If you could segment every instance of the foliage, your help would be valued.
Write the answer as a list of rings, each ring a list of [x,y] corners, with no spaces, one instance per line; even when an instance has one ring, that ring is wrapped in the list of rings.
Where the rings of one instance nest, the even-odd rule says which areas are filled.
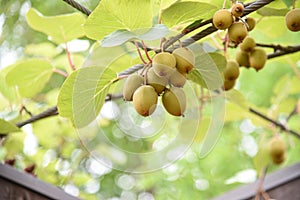
[[[250,112],[250,107],[285,125],[291,130],[300,131],[300,114],[295,112],[300,93],[299,52],[269,59],[263,69],[257,72],[253,69],[242,68],[234,90],[224,92],[220,89],[223,83],[220,74],[225,68],[227,59],[235,57],[236,45],[224,52],[223,45],[224,31],[212,33],[189,46],[196,56],[196,67],[188,76],[189,84],[184,88],[188,98],[187,116],[178,119],[167,114],[160,108],[153,118],[144,119],[135,113],[131,104],[123,101],[118,95],[122,90],[124,74],[120,75],[122,71],[142,63],[140,57],[152,57],[160,47],[160,39],[164,37],[170,39],[184,30],[212,18],[215,11],[222,7],[223,1],[149,0],[115,1],[103,0],[96,5],[94,1],[82,1],[84,5],[94,10],[89,17],[85,16],[61,1],[47,1],[42,3],[38,0],[26,1],[1,1],[0,23],[4,17],[4,24],[0,29],[1,59],[11,52],[18,52],[18,61],[0,60],[0,134],[6,137],[0,145],[0,161],[16,159],[15,168],[23,169],[30,164],[36,164],[35,174],[41,179],[84,199],[106,199],[117,197],[128,199],[145,199],[152,196],[156,199],[208,199],[232,189],[241,184],[253,181],[262,175],[262,170],[269,164],[269,170],[273,171],[299,161],[300,139],[284,132],[273,124]],[[108,157],[112,155],[112,161],[122,166],[124,155],[102,141],[109,141],[131,153],[136,154],[158,149],[176,137],[186,145],[192,137],[193,143],[182,158],[153,172],[136,174],[117,168],[112,170],[109,162],[98,162],[91,150],[99,151]],[[299,32],[292,33],[284,26],[284,16],[292,7],[291,1],[284,0],[272,2],[249,15],[259,20],[256,27],[250,34],[258,44],[272,44],[270,49],[265,48],[270,55],[278,43],[281,47],[299,45]],[[280,133],[288,146],[286,162],[278,167],[270,163],[267,151],[267,143],[271,137]],[[18,123],[31,118],[31,114],[38,114],[52,106],[57,106],[59,115],[45,118],[20,128]],[[130,166],[138,170],[146,168],[143,164],[155,165],[161,157],[158,153],[152,160],[133,160]],[[139,55],[133,41],[143,43],[156,51],[143,52]],[[202,26],[191,33],[187,33],[181,41],[206,28]],[[243,179],[238,178],[237,173],[254,172]],[[96,130],[89,126],[85,129],[91,122],[96,124],[101,128]],[[138,140],[134,138],[142,134],[153,136]],[[122,132],[121,127],[137,135],[129,135]],[[162,127],[155,136],[151,135],[158,127]],[[296,7],[300,7],[300,1],[296,1]],[[174,47],[181,45],[175,40]],[[226,6],[231,7],[228,0]]]

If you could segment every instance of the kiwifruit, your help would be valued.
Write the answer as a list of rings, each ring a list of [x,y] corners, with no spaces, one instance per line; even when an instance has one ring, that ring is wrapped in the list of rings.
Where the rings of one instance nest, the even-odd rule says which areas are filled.
[[[240,73],[239,68],[239,64],[234,60],[228,60],[226,66],[226,67],[223,72],[225,80],[236,80],[238,77]]]
[[[135,109],[140,115],[144,116],[148,116],[152,114],[155,111],[157,103],[158,97],[158,96],[155,90],[152,86],[148,85],[143,85],[136,90],[133,95],[133,104]]]
[[[225,91],[227,91],[233,88],[235,85],[236,80],[229,80],[225,79],[224,82],[224,86],[223,86]]]
[[[152,67],[148,70],[147,75],[147,83],[153,87],[157,93],[157,94],[161,94],[165,88],[168,82],[168,81],[167,77],[158,76],[154,71],[153,67]],[[176,71],[175,69],[174,71]]]
[[[253,51],[251,52],[249,56],[249,60],[250,66],[254,68],[257,71],[261,70],[264,66],[267,60],[267,55],[264,49],[263,49],[259,47],[255,47]]]
[[[174,87],[169,88],[171,89],[166,90],[162,96],[162,102],[164,107],[169,114],[176,116],[182,116],[185,111],[186,107],[186,97],[185,93],[182,88]]]
[[[298,9],[294,9],[288,12],[285,17],[285,22],[288,29],[294,32],[300,31],[300,8],[296,8]]]
[[[171,74],[176,68],[176,61],[175,56],[167,52],[162,52],[155,55],[152,61],[153,68],[155,73],[160,76],[166,76],[171,75]]]
[[[280,137],[274,137],[270,140],[269,145],[269,152],[273,162],[276,164],[279,164],[283,162],[285,158],[286,146],[284,140]]]
[[[247,36],[248,32],[246,26],[241,22],[234,22],[228,29],[228,33],[230,40],[236,43],[238,43],[242,42],[245,37]]]
[[[132,101],[132,99],[133,95],[137,88],[138,88],[143,85],[143,77],[141,75],[137,74],[130,74],[132,75],[128,76],[124,84],[123,89],[123,96],[124,100],[128,101]]]
[[[245,19],[245,23],[246,22],[248,26],[247,29],[249,32],[253,30],[256,25],[256,20],[252,17],[248,17]]]
[[[244,66],[244,67],[248,68],[250,67],[249,58],[249,54],[246,52],[241,50],[237,50],[236,53],[236,60],[240,66]]]
[[[250,52],[256,47],[256,43],[254,39],[252,37],[248,36],[245,38],[244,38],[243,42],[239,44],[239,48],[243,51]]]
[[[231,8],[231,12],[233,16],[237,17],[237,18],[242,16],[244,11],[244,7],[242,3],[235,3]]]
[[[216,28],[220,30],[224,30],[228,28],[233,22],[234,20],[232,15],[230,11],[226,9],[223,9],[216,11],[214,15],[213,16],[213,23]]]
[[[185,85],[186,81],[186,77],[187,77],[186,73],[182,73],[177,70],[173,72],[169,78],[169,83],[174,86],[177,87],[183,87]]]
[[[181,72],[182,73],[188,73],[194,68],[195,62],[195,58],[193,53],[189,48],[183,47],[181,47],[176,49],[171,53],[175,56],[176,60],[176,66],[177,70]]]

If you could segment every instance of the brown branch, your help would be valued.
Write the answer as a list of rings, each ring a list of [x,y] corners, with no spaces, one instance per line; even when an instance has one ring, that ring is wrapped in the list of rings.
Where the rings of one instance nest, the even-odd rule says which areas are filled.
[[[275,52],[271,54],[268,54],[268,59],[269,59],[285,55],[293,53],[300,51],[300,45],[296,45],[298,46],[289,46],[282,48],[284,49],[278,50]]]
[[[90,10],[79,3],[73,0],[62,0],[72,6],[74,8],[86,15],[88,16],[92,13],[91,12]]]
[[[288,132],[292,134],[300,139],[300,133],[297,132],[293,130],[289,129],[284,125],[283,124],[272,119],[271,119],[265,115],[257,111],[252,108],[249,108],[249,111],[254,114],[260,117],[265,120],[270,122],[278,127],[283,131],[284,131]]]

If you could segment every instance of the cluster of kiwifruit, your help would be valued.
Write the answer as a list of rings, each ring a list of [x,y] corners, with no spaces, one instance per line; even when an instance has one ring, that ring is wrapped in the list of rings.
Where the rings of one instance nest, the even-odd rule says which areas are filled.
[[[241,19],[241,15],[242,16],[244,11],[244,7],[242,3],[237,2],[232,5],[231,9],[224,9],[226,8],[221,9],[216,12],[215,13],[213,17],[213,23],[216,28],[220,30],[224,30],[228,29],[228,35],[230,40],[235,43],[239,43],[243,41],[244,38],[248,35],[248,31],[252,31],[256,24],[255,18],[249,17],[245,19]]]
[[[239,50],[237,50],[236,55],[236,60],[240,66],[243,66],[248,68],[251,67],[255,69],[257,71],[261,70],[264,66],[267,60],[267,56],[266,51],[262,48],[256,46],[256,42],[255,41],[252,37],[248,36],[243,40],[243,42],[239,44]]]
[[[269,145],[268,147],[269,153],[274,164],[280,164],[284,162],[286,154],[286,146],[284,141],[281,137],[277,136],[275,136],[269,141]]]
[[[164,52],[158,53],[153,57],[152,64],[141,74],[136,73],[128,76],[123,88],[123,98],[127,101],[132,101],[135,109],[141,116],[150,116],[155,110],[157,105],[158,97],[161,96],[162,103],[166,111],[172,115],[177,116],[182,116],[186,108],[186,96],[184,91],[182,88],[185,84],[187,74],[194,68],[195,62],[195,58],[193,52],[187,48],[182,47],[175,49],[172,53]]]
[[[291,31],[295,32],[300,31],[300,8],[295,8],[297,9],[293,9],[288,12],[285,17],[285,21],[287,28]]]

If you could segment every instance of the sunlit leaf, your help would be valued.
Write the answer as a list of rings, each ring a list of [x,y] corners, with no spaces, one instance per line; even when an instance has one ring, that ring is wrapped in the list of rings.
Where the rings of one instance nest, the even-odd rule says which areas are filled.
[[[0,134],[7,134],[11,132],[16,132],[21,130],[18,127],[11,123],[2,119],[0,119]]]
[[[226,92],[226,98],[230,101],[236,104],[245,109],[246,112],[248,108],[249,107],[247,103],[247,101],[243,94],[237,90],[233,89]]]
[[[144,1],[136,0],[127,1],[119,0],[112,1],[108,0],[102,0],[96,8],[91,14],[88,18],[84,26],[85,32],[88,37],[92,39],[99,40],[103,39],[103,37],[117,30],[126,29],[124,30],[133,31],[139,29],[145,29],[145,31],[152,27],[152,12],[150,0],[142,0]]]
[[[50,78],[53,72],[52,67],[52,66],[49,61],[37,59],[32,59],[17,64],[7,73],[6,77],[6,81],[9,86],[13,86],[13,85],[17,86],[20,94],[25,97],[32,97],[41,91]]]
[[[48,17],[49,16],[44,16],[36,10],[32,8],[31,7],[27,13],[26,17],[29,25],[35,30],[42,32],[51,37],[50,39],[55,42],[59,44],[84,36],[84,33],[82,25],[85,21],[85,19],[84,15],[80,14],[79,12],[70,14],[60,15]]]
[[[195,2],[189,1],[191,2],[186,1],[188,2],[177,2],[173,4],[162,12],[162,22],[165,24],[169,27],[180,24],[191,22],[193,22],[200,19],[206,19],[210,17],[212,17],[213,14],[218,8],[210,4],[201,2]]]
[[[58,48],[53,44],[49,42],[45,42],[41,43],[35,44],[30,44],[26,46],[25,51],[26,54],[35,56],[39,56],[47,58],[51,58],[55,56],[61,52],[61,49]]]
[[[16,154],[17,155],[21,155],[19,154],[23,153],[24,141],[26,135],[25,134],[21,132],[22,133],[12,133],[7,136],[5,141],[4,146],[6,148],[7,152],[7,157],[14,158]]]
[[[4,76],[3,76],[1,72],[0,75],[0,92],[5,98],[11,102],[15,101],[15,100],[17,96],[17,95],[16,91],[14,87],[11,87],[7,86]]]

